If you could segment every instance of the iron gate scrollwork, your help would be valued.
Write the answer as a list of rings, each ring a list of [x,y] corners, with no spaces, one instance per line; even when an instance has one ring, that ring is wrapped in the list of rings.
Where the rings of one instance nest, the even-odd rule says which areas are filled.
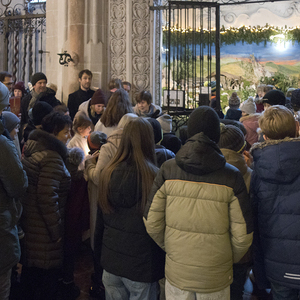
[[[209,105],[212,95],[218,99],[220,94],[220,85],[218,73],[220,73],[219,18],[219,4],[214,2],[174,1],[169,1],[168,9],[165,13],[165,24],[163,27],[163,46],[165,50],[165,67],[163,71],[165,82],[163,97],[163,106],[167,108],[168,112],[173,111],[181,111],[192,110],[201,105]],[[216,76],[216,81],[212,81],[212,76]]]
[[[26,82],[30,81],[31,75],[37,72],[45,71],[45,60],[43,60],[43,56],[46,42],[46,2],[34,4],[27,0],[24,4],[16,4],[14,7],[10,6],[12,1],[10,0],[6,1],[0,0],[0,38],[4,40],[3,70],[11,73],[16,81],[22,81]]]

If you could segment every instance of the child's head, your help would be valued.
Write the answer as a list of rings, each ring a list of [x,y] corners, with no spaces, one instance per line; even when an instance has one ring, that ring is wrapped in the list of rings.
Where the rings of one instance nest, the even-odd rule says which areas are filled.
[[[259,121],[259,126],[262,131],[264,135],[267,139],[285,139],[283,138],[288,137],[295,138],[297,132],[296,123],[293,114],[289,109],[284,106],[280,105],[275,105],[270,107],[260,116]]]
[[[243,117],[244,116],[249,115],[256,113],[256,105],[254,101],[253,97],[250,97],[242,103],[240,108],[242,112]]]
[[[5,128],[7,129],[10,134],[11,139],[14,140],[19,130],[20,119],[13,113],[8,111],[4,111],[2,114],[4,121]]]
[[[67,106],[63,103],[60,105],[58,105],[53,108],[53,110],[58,112],[64,115],[69,115],[69,110]]]
[[[92,122],[89,117],[87,117],[84,113],[78,112],[75,116],[73,122],[73,130],[77,133],[81,135],[83,137],[87,137],[89,134],[91,130]]]
[[[233,92],[229,99],[229,107],[232,109],[238,109],[240,105],[240,99],[237,94],[236,92]]]
[[[299,111],[300,109],[300,89],[294,89],[296,90],[292,91],[291,99],[291,103],[294,110],[295,111]]]
[[[220,148],[229,149],[234,151],[238,153],[242,153],[246,145],[245,140],[245,138],[243,132],[237,127],[233,125],[226,125],[222,123],[220,123],[220,139],[218,144]]]
[[[149,112],[149,109],[152,102],[152,96],[150,92],[147,91],[143,91],[139,93],[136,98],[137,106],[139,110],[146,113]]]
[[[89,148],[91,151],[100,150],[101,146],[106,143],[107,139],[107,135],[104,133],[100,131],[95,131],[91,133],[90,133],[87,139],[88,144]]]
[[[283,92],[279,90],[271,90],[264,95],[262,100],[264,107],[265,110],[271,106],[278,105],[282,105],[284,106],[286,102],[286,100],[285,96]]]

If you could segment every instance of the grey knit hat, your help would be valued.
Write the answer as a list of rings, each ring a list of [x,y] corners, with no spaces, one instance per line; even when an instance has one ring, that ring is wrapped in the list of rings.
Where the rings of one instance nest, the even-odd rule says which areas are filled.
[[[242,112],[244,112],[249,115],[252,114],[256,113],[256,105],[254,101],[253,97],[250,97],[242,103],[240,108]]]
[[[157,120],[160,124],[163,131],[163,133],[168,133],[172,132],[172,117],[170,115],[166,114],[163,115],[157,118]]]
[[[243,132],[240,129],[233,125],[225,125],[222,123],[220,123],[220,131],[221,131],[219,143],[218,144],[221,150],[223,148],[232,150],[236,152],[241,153],[245,145],[245,140]]]
[[[107,135],[104,133],[100,131],[95,131],[90,134],[89,135],[87,139],[89,148],[92,150],[99,150],[103,144],[105,144],[107,141]]]
[[[10,132],[20,124],[20,119],[13,113],[8,111],[4,111],[2,114],[2,116],[4,120],[4,124],[6,129]]]
[[[235,109],[239,108],[240,104],[240,99],[237,94],[236,92],[233,92],[229,99],[229,107]]]
[[[7,87],[1,82],[0,83],[0,111],[2,110],[9,105],[9,91]]]

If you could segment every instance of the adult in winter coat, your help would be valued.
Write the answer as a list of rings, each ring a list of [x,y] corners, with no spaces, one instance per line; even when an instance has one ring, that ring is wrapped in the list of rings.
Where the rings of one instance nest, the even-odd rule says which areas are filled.
[[[147,121],[141,118],[136,118],[128,123],[124,129],[120,145],[115,156],[105,168],[100,177],[100,206],[103,212],[104,230],[102,245],[101,263],[104,269],[103,278],[107,300],[145,299],[156,300],[159,293],[158,280],[164,277],[164,253],[147,234],[143,221],[143,213],[148,194],[151,188],[157,169],[155,165],[154,139],[151,126]]]
[[[24,171],[14,144],[10,139],[9,134],[0,120],[0,147],[1,151],[0,160],[0,241],[0,299],[7,300],[9,299],[10,289],[11,268],[18,263],[20,258],[20,248],[18,234],[17,223],[20,216],[21,210],[20,204],[17,200],[25,193],[27,185],[27,177]],[[2,111],[9,103],[9,91],[5,85],[0,82],[0,116]]]
[[[254,145],[251,151],[254,159],[254,169],[252,174],[250,191],[252,195],[254,207],[255,227],[254,244],[255,248],[254,267],[256,281],[260,283],[263,269],[267,278],[271,284],[273,299],[287,299],[291,300],[299,299],[300,291],[300,239],[299,234],[300,212],[300,171],[299,167],[300,159],[299,155],[300,143],[298,136],[298,130],[292,112],[284,106],[277,105],[268,108],[259,120],[259,124],[264,134],[265,141]]]
[[[190,138],[178,152],[175,158],[164,163],[155,179],[154,183],[144,215],[147,231],[160,247],[166,251],[166,299],[183,299],[201,297],[205,299],[230,299],[230,291],[229,287],[232,282],[232,264],[239,261],[247,251],[251,244],[252,238],[251,209],[245,184],[241,174],[236,168],[226,163],[225,159],[217,145],[220,135],[219,117],[211,107],[201,106],[192,113],[188,122],[188,134]]]
[[[43,130],[38,129],[31,132],[28,140],[25,146],[23,164],[29,179],[29,184],[26,195],[22,201],[23,207],[22,224],[25,235],[25,244],[21,282],[24,289],[24,299],[55,299],[58,286],[58,280],[62,264],[63,256],[64,212],[64,208],[70,185],[70,175],[65,165],[68,152],[66,146],[67,141],[70,137],[70,132],[72,123],[70,117],[54,112],[44,118],[42,124]]]

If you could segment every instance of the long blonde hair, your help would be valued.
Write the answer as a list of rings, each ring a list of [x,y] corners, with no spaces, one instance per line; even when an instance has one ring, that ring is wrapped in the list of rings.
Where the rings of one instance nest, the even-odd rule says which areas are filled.
[[[100,185],[99,189],[101,190],[99,201],[99,204],[103,212],[107,214],[112,213],[114,209],[108,199],[109,191],[109,183],[113,172],[120,163],[124,161],[129,161],[133,163],[137,172],[137,186],[142,188],[142,198],[139,204],[141,212],[143,212],[147,201],[147,197],[149,193],[158,169],[155,165],[156,159],[155,154],[153,130],[149,122],[141,118],[137,118],[132,120],[124,127],[120,145],[115,156],[103,170],[100,176]]]

